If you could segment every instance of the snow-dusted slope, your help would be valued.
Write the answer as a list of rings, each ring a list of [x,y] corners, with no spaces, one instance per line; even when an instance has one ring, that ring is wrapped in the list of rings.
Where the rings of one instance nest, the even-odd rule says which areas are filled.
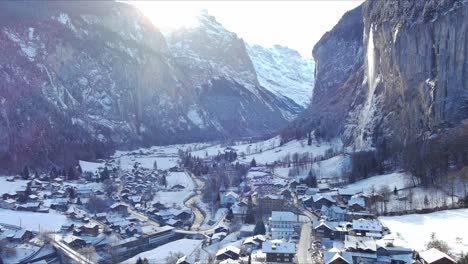
[[[31,166],[57,166],[63,163],[75,164],[76,160],[91,160],[104,157],[117,148],[241,137],[254,137],[274,133],[283,127],[297,113],[297,109],[259,85],[254,68],[242,40],[234,33],[228,31],[211,16],[202,13],[199,27],[178,31],[166,40],[157,28],[134,7],[124,3],[103,1],[85,5],[72,1],[61,1],[48,4],[34,3],[5,2],[0,9],[0,19],[3,23],[0,29],[0,77],[2,84],[0,91],[0,163],[11,164],[7,169],[15,170],[27,164]]]
[[[291,99],[304,108],[308,106],[312,93],[314,82],[314,69],[315,65],[312,59],[305,59],[296,51],[287,47],[278,45],[268,48],[257,45],[247,45],[247,50],[255,68],[260,85],[279,96],[284,96]]]

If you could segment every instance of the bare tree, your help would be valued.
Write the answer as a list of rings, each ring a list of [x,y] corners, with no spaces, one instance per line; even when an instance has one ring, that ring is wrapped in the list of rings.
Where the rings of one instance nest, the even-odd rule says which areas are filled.
[[[380,187],[379,194],[382,196],[383,200],[384,209],[383,212],[386,213],[387,211],[387,204],[389,201],[391,195],[391,191],[388,185],[384,185]]]
[[[438,249],[438,250],[447,254],[448,253],[450,249],[447,243],[444,241],[437,238],[435,232],[431,233],[430,241],[427,243],[426,244],[426,248],[429,249],[433,248]]]
[[[97,259],[96,251],[94,247],[92,246],[86,246],[88,247],[84,247],[78,250],[79,253],[85,257],[88,261],[93,261],[94,263]]]

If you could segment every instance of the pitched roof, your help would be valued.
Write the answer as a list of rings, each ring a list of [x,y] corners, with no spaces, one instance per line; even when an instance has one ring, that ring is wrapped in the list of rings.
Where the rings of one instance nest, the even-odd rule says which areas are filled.
[[[317,194],[312,196],[314,202],[316,202],[320,200],[325,199],[333,203],[336,203],[335,199],[334,199],[329,195],[323,195]]]
[[[297,218],[295,214],[291,212],[277,211],[273,211],[271,217],[272,221],[289,221],[293,222],[297,221]]]
[[[350,264],[354,262],[352,260],[352,255],[348,252],[325,252],[324,255],[324,260],[325,264],[327,264],[331,263],[336,260],[339,259],[343,260],[345,262]]]
[[[377,247],[376,246],[376,241],[372,238],[366,237],[362,237],[346,235],[344,243],[347,250],[369,250],[375,252],[376,252]]]
[[[438,260],[445,258],[455,263],[455,262],[451,257],[435,248],[432,248],[428,250],[420,253],[420,257],[424,259],[426,262],[431,263],[432,263]]]
[[[294,243],[285,242],[279,243],[271,241],[267,241],[262,244],[262,251],[265,253],[276,253],[291,254],[295,254],[296,252],[296,244]]]
[[[226,247],[221,249],[217,251],[216,256],[218,256],[226,253],[230,251],[238,255],[240,254],[240,249],[238,247],[232,246],[228,246]]]
[[[354,219],[352,222],[352,228],[355,230],[362,230],[367,231],[380,232],[382,231],[382,227],[381,223],[377,220],[371,219],[373,220],[359,219]]]

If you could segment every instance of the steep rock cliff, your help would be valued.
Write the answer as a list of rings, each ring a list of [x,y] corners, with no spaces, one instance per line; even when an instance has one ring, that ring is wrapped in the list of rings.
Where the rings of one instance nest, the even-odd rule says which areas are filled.
[[[362,149],[373,147],[384,139],[402,143],[421,137],[426,137],[441,130],[455,126],[468,117],[467,97],[468,85],[467,14],[468,10],[467,1],[455,0],[445,1],[367,1],[361,6],[345,14],[338,24],[319,41],[314,48],[313,54],[316,62],[316,83],[311,107],[301,117],[306,125],[305,129],[316,129],[333,136],[340,136],[347,145]]]

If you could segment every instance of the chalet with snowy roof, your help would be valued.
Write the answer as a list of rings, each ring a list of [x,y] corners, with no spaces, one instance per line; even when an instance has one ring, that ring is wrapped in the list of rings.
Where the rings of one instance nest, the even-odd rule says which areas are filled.
[[[91,223],[89,223],[80,227],[84,234],[88,235],[95,236],[99,235],[99,225]]]
[[[345,220],[347,221],[351,221],[359,219],[363,219],[370,220],[376,219],[376,216],[373,214],[367,211],[355,212],[347,211],[345,215]]]
[[[255,235],[257,236],[253,236],[246,238],[243,242],[243,246],[247,248],[252,250],[261,248],[262,244],[266,241],[266,237],[263,235]]]
[[[55,198],[50,204],[50,208],[55,210],[64,212],[68,210],[69,202],[70,201],[66,198]]]
[[[235,260],[239,259],[240,254],[240,250],[238,247],[232,246],[228,246],[217,251],[216,255],[216,259],[218,260],[222,260],[231,259]]]
[[[361,236],[365,236],[377,238],[381,238],[383,229],[382,224],[376,219],[374,220],[358,219],[352,221],[352,227],[349,231],[350,235]]]
[[[419,257],[420,261],[424,264],[452,264],[456,263],[455,260],[446,254],[434,248],[429,249],[429,250],[422,252],[419,253]]]
[[[326,264],[353,264],[352,254],[349,252],[344,252],[338,251],[340,252],[324,252],[323,256],[324,262]]]
[[[402,264],[411,263],[413,262],[413,250],[409,248],[400,247],[396,247],[391,243],[387,243],[384,245],[379,245],[379,243],[377,243],[377,261],[380,263]],[[378,242],[381,240],[377,241]]]
[[[336,204],[336,200],[329,195],[328,195],[317,194],[312,196],[312,197],[313,200],[311,208],[312,207],[316,209],[321,209],[323,205],[327,206],[328,207],[333,206],[331,205]]]
[[[168,211],[172,214],[174,218],[176,218],[180,220],[186,220],[190,218],[191,216],[191,212],[186,210],[182,210],[174,208],[173,208],[166,210]]]
[[[12,231],[13,235],[9,237],[9,239],[8,240],[12,242],[21,243],[28,241],[34,237],[33,233],[30,231],[25,229],[22,229],[18,230],[14,230]]]
[[[358,263],[358,259],[365,263],[377,263],[377,248],[376,241],[372,238],[368,237],[356,236],[346,235],[344,241],[344,247],[347,252],[351,252],[354,263]]]
[[[266,254],[266,263],[293,263],[296,253],[296,244],[294,243],[275,241],[265,241],[262,245],[262,252]]]
[[[61,229],[60,230],[65,233],[67,232],[71,232],[74,228],[76,226],[72,223],[64,223],[61,227]]]
[[[323,217],[324,215],[328,220],[333,221],[345,221],[346,209],[344,209],[338,206],[334,205],[333,205],[330,207],[323,205],[321,209],[321,213]]]
[[[122,215],[128,215],[128,206],[124,204],[120,203],[115,203],[110,206],[110,208],[111,212],[116,213]]]
[[[212,244],[215,243],[219,242],[224,239],[227,235],[227,232],[218,232],[220,233],[215,233],[211,238],[211,242]]]
[[[35,212],[39,210],[41,203],[39,202],[27,202],[29,203],[22,204],[18,204],[16,208],[18,209],[16,210],[26,211],[30,211]]]
[[[337,192],[339,197],[346,203],[348,202],[348,201],[351,197],[356,195],[362,193],[362,191],[360,191],[349,189],[343,189],[339,188]]]
[[[352,211],[356,212],[361,211],[365,211],[366,209],[365,203],[365,199],[362,197],[357,196],[353,196],[348,200],[347,204],[349,209]]]
[[[325,239],[335,239],[336,232],[336,228],[338,224],[337,222],[333,222],[324,220],[322,218],[322,220],[314,222],[313,229],[315,238],[322,240]]]
[[[64,237],[63,240],[66,244],[72,248],[77,249],[79,249],[85,247],[87,244],[85,240],[79,237],[72,235],[71,235]]]
[[[5,200],[0,200],[0,208],[7,209],[14,209],[14,208],[16,205],[16,201],[13,199],[7,199]]]
[[[183,224],[183,222],[177,219],[172,218],[172,219],[167,220],[165,223],[170,226],[175,227],[181,227]]]
[[[221,185],[219,192],[220,202],[221,206],[226,207],[230,207],[235,204],[238,200],[239,199],[239,195],[232,190],[228,190],[223,186],[225,185]]]
[[[2,194],[1,194],[3,199],[5,200],[10,199],[16,199],[18,197],[18,193],[17,195],[16,191],[9,190],[11,191],[6,192]]]
[[[240,237],[246,237],[253,236],[254,228],[255,230],[255,225],[249,224],[243,224],[240,229],[239,234]]]

